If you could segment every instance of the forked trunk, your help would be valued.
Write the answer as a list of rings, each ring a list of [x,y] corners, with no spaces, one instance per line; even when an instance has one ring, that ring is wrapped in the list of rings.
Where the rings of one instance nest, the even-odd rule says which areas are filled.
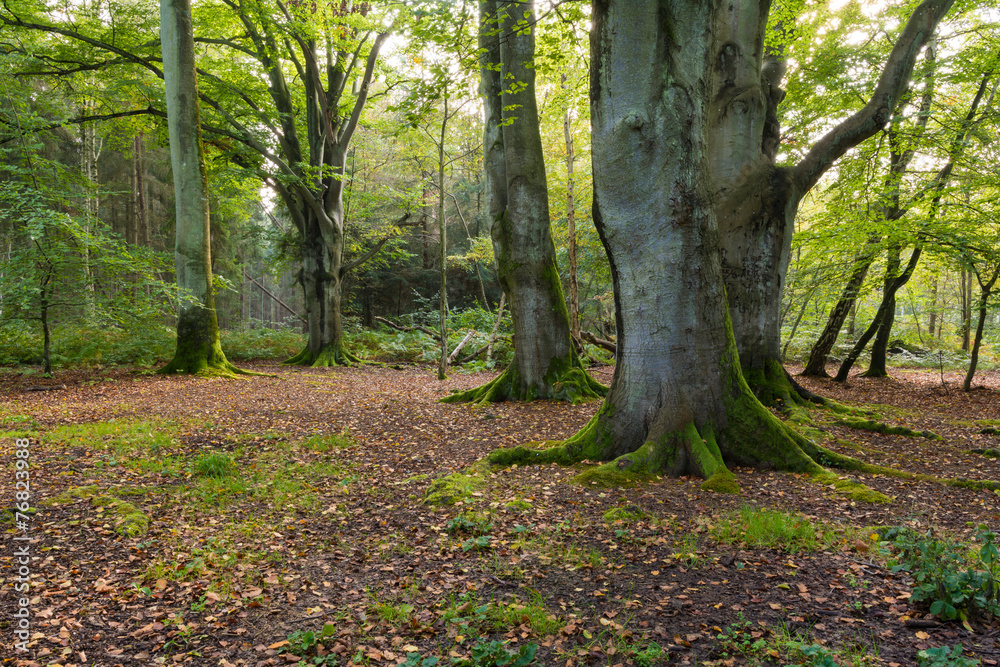
[[[784,467],[807,469],[815,465],[793,442],[784,429],[752,395],[742,377],[727,306],[712,188],[711,134],[721,108],[699,103],[706,90],[715,101],[724,97],[733,80],[713,65],[734,51],[729,26],[739,24],[759,38],[766,16],[735,16],[741,9],[694,2],[670,3],[647,0],[595,6],[591,72],[595,222],[610,259],[615,291],[617,331],[616,372],[604,405],[587,430],[566,443],[593,458],[607,459],[629,455],[617,463],[619,469],[711,476],[725,471],[723,459],[745,463],[778,462]],[[759,336],[750,343],[755,349],[776,354],[777,340]],[[786,244],[783,238],[766,249],[766,256],[779,259]],[[755,300],[780,287],[780,282],[745,293]],[[678,43],[668,37],[682,31],[688,38]],[[750,195],[759,204],[766,193],[758,189]],[[744,270],[774,269],[757,264]]]

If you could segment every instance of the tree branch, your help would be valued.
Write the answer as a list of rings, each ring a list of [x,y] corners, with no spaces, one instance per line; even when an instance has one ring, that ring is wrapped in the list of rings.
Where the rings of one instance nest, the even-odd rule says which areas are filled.
[[[811,189],[832,164],[851,148],[874,135],[888,122],[900,96],[908,84],[916,58],[924,44],[931,38],[938,23],[951,7],[955,0],[924,0],[914,11],[892,50],[872,97],[863,108],[845,120],[819,140],[793,170],[793,179],[801,195]]]
[[[390,234],[378,241],[375,246],[358,258],[350,262],[343,265],[340,271],[341,278],[351,271],[370,259],[382,249],[388,241],[396,237],[396,234]],[[411,215],[408,211],[398,220],[393,224],[397,227],[408,226],[415,226],[418,222],[410,223],[407,222]]]

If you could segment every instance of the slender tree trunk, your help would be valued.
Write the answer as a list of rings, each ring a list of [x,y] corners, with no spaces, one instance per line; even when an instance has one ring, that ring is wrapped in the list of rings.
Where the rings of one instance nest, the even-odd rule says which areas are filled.
[[[500,282],[508,298],[513,321],[515,356],[513,363],[498,378],[482,387],[450,396],[445,400],[478,402],[548,398],[576,401],[604,394],[604,388],[585,373],[572,342],[568,313],[555,258],[555,250],[551,235],[545,168],[538,122],[533,66],[535,47],[533,28],[513,28],[522,18],[534,16],[534,2],[514,4],[492,0],[480,1],[481,31],[480,42],[485,54],[481,69],[482,89],[485,105],[484,158],[491,228]],[[499,73],[494,66],[498,61],[502,64]]]
[[[869,368],[863,373],[863,377],[888,377],[886,365],[888,345],[895,319],[896,303],[896,295],[903,284],[896,284],[896,274],[899,270],[901,247],[897,244],[893,244],[888,248],[887,267],[883,290],[883,297],[884,311],[873,343]]]
[[[575,223],[574,180],[574,165],[575,157],[569,109],[568,103],[564,112],[563,127],[566,150],[567,188],[567,221],[570,295],[569,306],[571,336],[575,342],[580,342],[579,301],[577,266],[577,249]],[[566,76],[564,73],[561,78],[562,86],[566,88]]]
[[[887,268],[886,286],[880,306],[871,324],[862,335],[842,363],[834,380],[842,383],[847,380],[850,370],[871,339],[880,329],[891,311],[894,316],[896,291],[906,283],[912,275],[922,252],[922,246],[918,244],[913,250],[907,265],[902,274],[890,280],[891,274]]]
[[[438,214],[440,252],[439,256],[440,264],[440,282],[439,286],[440,294],[440,332],[441,346],[438,373],[438,380],[446,379],[448,355],[447,320],[448,303],[447,298],[447,232],[445,202],[446,191],[445,176],[445,143],[449,116],[447,90],[443,97],[443,108],[438,148],[438,179],[439,191]]]
[[[812,349],[802,375],[817,377],[829,377],[826,368],[827,359],[836,342],[844,322],[848,315],[855,312],[856,300],[869,269],[874,260],[877,245],[867,250],[856,258],[853,272],[843,290],[839,300],[830,313],[826,324],[824,328]],[[853,336],[853,318],[849,334]]]
[[[930,304],[930,312],[928,324],[928,332],[929,338],[934,338],[935,334],[935,329],[937,321],[938,279],[935,275],[932,280]]]
[[[962,344],[961,349],[964,351],[969,351],[970,347],[971,323],[972,313],[972,271],[963,266],[961,273],[961,322]]]
[[[176,206],[176,238],[175,255],[178,286],[194,297],[195,303],[181,302],[177,323],[177,338],[175,356],[159,373],[209,373],[230,375],[236,370],[226,359],[221,346],[215,308],[211,261],[207,179],[202,150],[190,5],[188,0],[161,0],[161,32],[168,121]]]
[[[979,353],[983,336],[985,322],[987,315],[987,305],[994,286],[1000,276],[1000,265],[998,265],[987,283],[983,283],[981,274],[977,273],[981,290],[978,307],[978,318],[974,341],[971,352],[969,368],[963,382],[963,390],[969,392],[972,388],[972,383],[977,367]]]

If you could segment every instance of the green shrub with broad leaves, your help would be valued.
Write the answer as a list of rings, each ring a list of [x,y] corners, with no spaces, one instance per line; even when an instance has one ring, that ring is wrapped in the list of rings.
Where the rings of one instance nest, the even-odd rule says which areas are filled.
[[[928,604],[930,613],[946,620],[958,620],[968,626],[969,619],[979,617],[1000,616],[1000,552],[996,544],[996,534],[983,529],[974,538],[979,546],[973,556],[963,544],[933,537],[930,531],[922,535],[904,527],[895,527],[887,530],[884,535],[898,553],[892,566],[893,572],[906,571],[914,578],[911,602]]]

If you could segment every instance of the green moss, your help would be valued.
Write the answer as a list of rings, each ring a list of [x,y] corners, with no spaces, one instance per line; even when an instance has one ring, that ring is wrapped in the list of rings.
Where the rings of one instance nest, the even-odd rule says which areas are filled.
[[[336,366],[350,366],[363,363],[361,359],[349,352],[343,342],[329,343],[318,352],[314,354],[307,347],[294,356],[284,361],[282,365],[294,365],[321,368]]]
[[[1000,449],[992,448],[979,448],[977,449],[968,450],[968,453],[981,455],[990,458],[996,459],[1000,459]]]
[[[594,467],[581,473],[574,478],[574,482],[582,485],[595,486],[605,488],[627,488],[636,487],[655,478],[645,474],[622,471],[613,463],[609,463]]]
[[[986,427],[981,430],[979,434],[988,435],[1000,435],[1000,429],[992,427]]]
[[[741,488],[735,475],[727,469],[722,468],[705,481],[701,486],[702,490],[728,494],[741,494]]]
[[[402,484],[410,484],[420,482],[429,479],[429,475],[425,474],[419,474],[410,477],[399,483]]]
[[[627,506],[617,506],[610,509],[603,514],[603,518],[606,523],[613,523],[618,522],[626,524],[649,520],[652,516],[639,507],[632,505]]]
[[[95,485],[80,487],[74,487],[55,497],[48,499],[44,504],[49,505],[60,504],[78,499],[89,498],[92,505],[99,508],[107,508],[115,518],[114,530],[124,537],[136,537],[144,535],[148,532],[149,522],[148,516],[131,503],[107,494],[101,494],[99,486]],[[121,491],[130,495],[139,495],[125,491]],[[118,489],[113,492],[119,493]]]
[[[906,427],[898,426],[890,426],[886,424],[872,420],[856,419],[845,418],[835,422],[836,425],[841,425],[860,430],[865,430],[882,434],[895,435],[900,435],[914,437],[922,437],[934,440],[943,441],[943,438],[938,434],[928,430],[918,431]]]
[[[435,479],[428,488],[423,500],[423,504],[435,506],[453,505],[470,497],[475,493],[480,492],[488,486],[488,478],[490,474],[489,463],[484,460],[478,462],[461,472]]]
[[[852,500],[877,504],[889,504],[893,502],[893,498],[872,489],[854,480],[842,478],[833,473],[824,472],[810,476],[813,482],[827,486],[833,486],[837,493],[847,497]]]
[[[505,503],[504,502],[504,507],[511,510],[521,512],[528,512],[533,510],[534,508],[533,504],[528,501],[521,499],[516,499]]]

